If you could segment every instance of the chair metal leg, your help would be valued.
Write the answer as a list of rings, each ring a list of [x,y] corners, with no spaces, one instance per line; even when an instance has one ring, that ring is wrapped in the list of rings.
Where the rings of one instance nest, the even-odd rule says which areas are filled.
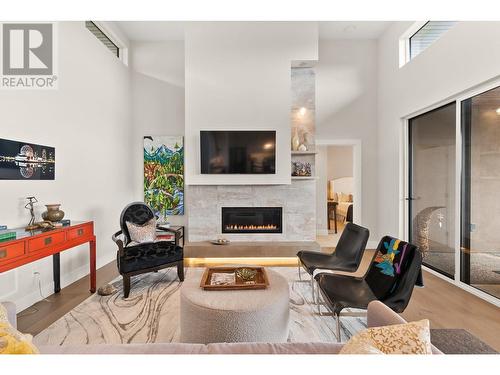
[[[321,303],[319,299],[319,293],[318,291],[317,298],[318,296],[317,301],[317,302],[316,306],[317,304],[318,315],[322,316],[320,315],[322,315],[321,308]],[[318,288],[319,290],[319,285]]]
[[[341,343],[340,330],[341,332],[340,319],[340,315],[336,314],[335,313],[336,319],[336,328],[337,342]]]
[[[315,281],[313,275],[311,275],[311,289],[312,303],[314,304],[316,303],[315,298],[315,292],[314,283]]]

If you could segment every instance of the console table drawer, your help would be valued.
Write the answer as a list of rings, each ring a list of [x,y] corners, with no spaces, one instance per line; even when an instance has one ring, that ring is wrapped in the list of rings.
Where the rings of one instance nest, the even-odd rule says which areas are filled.
[[[65,236],[65,232],[56,232],[58,233],[53,233],[45,236],[29,240],[28,247],[28,252],[36,251],[44,248],[62,243],[66,240]]]
[[[0,262],[8,259],[12,259],[21,256],[25,254],[25,246],[24,242],[20,242],[12,245],[4,246],[0,245]]]
[[[71,229],[68,232],[67,239],[70,240],[82,237],[85,237],[89,235],[93,232],[92,230],[92,226],[90,225],[85,225],[83,226]]]

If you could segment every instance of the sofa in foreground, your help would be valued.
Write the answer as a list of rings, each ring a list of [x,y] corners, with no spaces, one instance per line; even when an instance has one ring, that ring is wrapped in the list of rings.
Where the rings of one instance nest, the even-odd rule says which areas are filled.
[[[207,344],[160,343],[138,344],[110,344],[54,346],[42,346],[38,348],[41,354],[338,354],[343,347],[343,343],[334,343],[317,342],[313,343],[217,343]],[[404,319],[381,302],[373,301],[368,305],[367,320],[368,327],[378,327],[406,323]],[[7,310],[9,321],[16,328],[16,309],[14,304],[7,302],[2,303]],[[432,351],[435,355],[443,353],[432,345]]]

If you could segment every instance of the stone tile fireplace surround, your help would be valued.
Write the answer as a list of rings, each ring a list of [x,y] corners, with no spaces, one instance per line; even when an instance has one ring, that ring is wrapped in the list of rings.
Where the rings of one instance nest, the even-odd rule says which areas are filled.
[[[295,256],[296,250],[290,242],[299,242],[299,249],[307,242],[315,244],[316,236],[316,180],[291,180],[291,184],[275,185],[186,185],[186,204],[188,220],[187,236],[189,242],[195,242],[199,244],[194,246],[196,254],[200,253],[198,247],[204,247],[199,242],[211,240],[221,237],[227,238],[233,242],[246,242],[256,246],[255,242],[284,242],[275,246],[290,247],[287,252]],[[315,69],[306,63],[291,69],[291,127],[290,131],[291,137],[297,134],[302,142],[306,143],[309,149],[314,146],[315,124]],[[222,233],[222,207],[282,207],[282,233]],[[213,248],[208,248],[207,253],[214,255]],[[240,246],[242,252],[246,253],[248,248]],[[276,109],[277,112],[282,111],[281,107]],[[304,158],[295,157],[296,161]],[[301,109],[306,108],[305,115]],[[219,253],[222,247],[217,246]],[[238,113],[238,122],[241,120]],[[284,148],[281,152],[287,152]]]
[[[223,237],[235,242],[242,241],[315,241],[315,199],[316,189],[314,180],[307,181],[295,181],[288,185],[254,185],[250,186],[240,185],[236,186],[230,185],[192,185],[187,187],[188,197],[186,201],[188,212],[188,238],[190,242],[205,241]],[[282,233],[222,233],[222,207],[282,207]]]

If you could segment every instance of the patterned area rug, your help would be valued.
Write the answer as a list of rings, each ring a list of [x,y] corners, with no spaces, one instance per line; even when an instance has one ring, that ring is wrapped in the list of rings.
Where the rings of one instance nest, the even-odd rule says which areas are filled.
[[[180,342],[179,322],[180,286],[174,269],[169,269],[154,273],[150,273],[132,278],[132,289],[129,298],[123,299],[121,277],[111,282],[119,291],[111,296],[93,295],[72,310],[35,337],[34,342],[38,345],[66,345],[107,343],[111,344],[126,343]],[[296,267],[273,267],[272,269],[284,276],[289,281],[290,291],[290,321],[289,342],[336,342],[334,317],[329,316],[318,316],[316,307],[311,300],[310,282],[298,281],[297,271]],[[356,332],[366,327],[366,318],[342,317],[341,341],[345,341]],[[187,278],[191,269],[187,267],[186,272]]]

